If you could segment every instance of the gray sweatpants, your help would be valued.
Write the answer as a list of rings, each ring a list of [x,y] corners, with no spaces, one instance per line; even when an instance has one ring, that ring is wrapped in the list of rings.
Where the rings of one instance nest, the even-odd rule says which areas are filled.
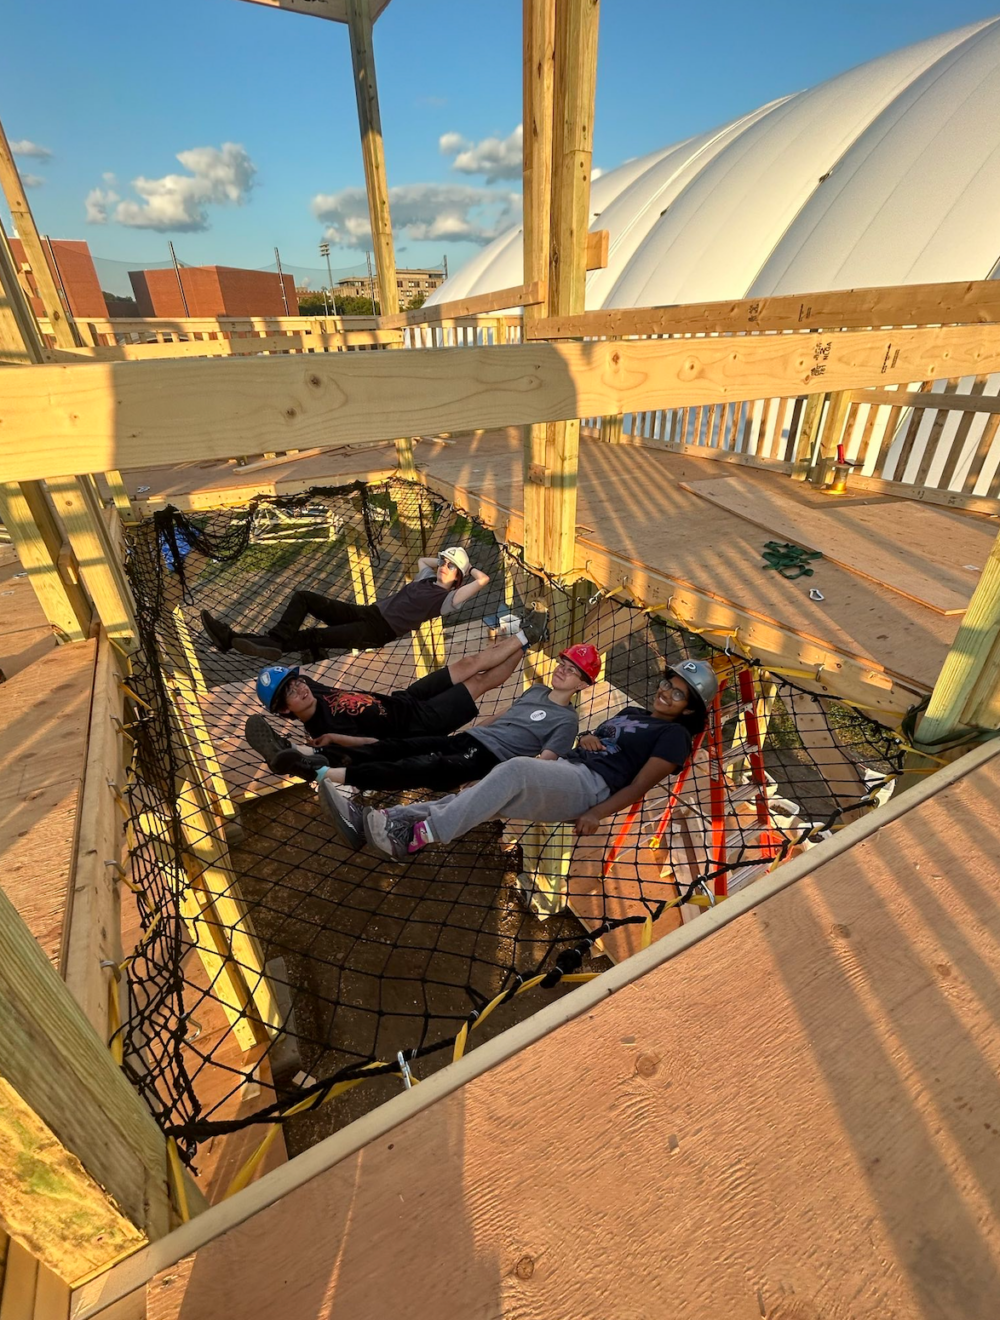
[[[435,801],[390,808],[390,817],[412,821],[427,820],[436,842],[449,843],[483,822],[497,817],[534,822],[561,822],[574,819],[609,796],[609,787],[602,778],[582,763],[563,760],[551,761],[519,756],[502,763],[476,784]]]

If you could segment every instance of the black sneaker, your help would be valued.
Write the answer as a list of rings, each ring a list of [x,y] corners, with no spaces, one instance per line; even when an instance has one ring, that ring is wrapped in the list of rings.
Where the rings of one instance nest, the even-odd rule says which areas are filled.
[[[307,782],[313,782],[319,769],[330,765],[329,759],[322,754],[305,752],[291,745],[286,749],[279,751],[269,762],[269,767],[274,773],[289,777],[298,777]]]
[[[537,647],[548,637],[548,614],[546,606],[536,602],[522,621],[520,631],[525,635],[527,647]]]
[[[229,625],[222,620],[215,618],[206,610],[202,610],[200,616],[202,627],[214,647],[221,652],[226,653],[232,648],[233,640],[233,631]]]
[[[283,649],[276,638],[269,634],[243,634],[233,633],[230,629],[231,643],[231,648],[241,654],[257,658],[273,663],[280,659],[283,654]]]
[[[365,841],[365,834],[362,809],[336,786],[325,778],[320,782],[317,792],[318,799],[322,809],[342,839],[354,850],[362,848]]]
[[[277,734],[271,727],[266,719],[260,715],[253,715],[248,718],[245,725],[245,738],[248,743],[273,770],[273,759],[283,751],[293,749],[293,744],[287,739]]]

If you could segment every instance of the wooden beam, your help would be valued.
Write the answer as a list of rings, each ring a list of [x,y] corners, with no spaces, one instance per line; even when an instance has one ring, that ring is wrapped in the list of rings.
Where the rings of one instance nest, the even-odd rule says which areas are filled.
[[[546,284],[543,279],[530,282],[465,299],[379,317],[379,326],[387,330],[412,326],[435,325],[453,319],[483,315],[518,307],[532,307],[544,305],[546,294]]]
[[[555,0],[523,0],[523,277],[525,286],[538,285],[544,290],[541,304],[524,304],[524,324],[533,323],[549,312],[549,256],[552,160]],[[523,505],[525,532],[524,554],[529,564],[539,567],[544,563],[546,424],[540,422],[523,427]]]
[[[556,317],[582,313],[585,305],[598,30],[599,0],[556,0],[552,165],[551,240],[549,251],[550,312]],[[580,415],[588,415],[588,410],[579,409],[572,418],[557,421],[547,430],[544,568],[556,575],[572,572],[574,566]]]
[[[392,316],[399,311],[396,270],[372,37],[372,0],[347,0],[348,24],[370,221],[379,294],[381,316]]]
[[[63,974],[67,985],[97,1034],[106,1041],[109,1036],[109,998],[119,992],[115,968],[122,962],[119,877],[124,841],[123,819],[107,781],[123,784],[125,766],[124,702],[120,656],[103,631],[98,642],[84,775],[66,925],[67,930]]]
[[[48,359],[65,362],[108,361],[151,361],[190,357],[198,358],[245,357],[284,353],[340,352],[358,348],[382,346],[401,347],[403,335],[398,331],[382,329],[344,334],[277,334],[260,337],[174,340],[164,343],[145,343],[52,350]]]
[[[873,389],[852,391],[848,396],[851,402],[875,405],[886,405],[909,408],[992,414],[1000,413],[1000,397],[995,396],[937,392],[931,391],[898,391]]]
[[[0,515],[45,616],[61,640],[80,641],[89,636],[93,616],[90,602],[77,574],[75,560],[68,561],[65,554],[64,530],[56,516],[49,496],[42,482],[0,483]]]
[[[589,232],[587,238],[587,244],[586,267],[587,271],[606,268],[609,260],[609,230],[604,229]]]
[[[2,125],[0,123],[0,186],[6,198],[13,222],[32,272],[45,315],[49,320],[57,346],[71,349],[77,342],[69,312],[64,309],[31,209],[24,191],[16,164]]]
[[[7,1232],[62,1278],[71,1283],[169,1230],[165,1139],[8,898],[0,891],[0,1064],[0,1167],[10,1171],[0,1182],[0,1217]]]
[[[17,277],[16,265],[3,227],[0,223],[0,362],[18,365],[36,364],[54,360],[42,339],[38,325],[26,296]]]
[[[535,320],[525,330],[527,338],[551,339],[686,334],[722,334],[774,331],[991,323],[1000,321],[1000,289],[996,280],[972,282],[875,287],[697,304],[664,305],[658,307],[602,310]]]
[[[57,478],[47,483],[55,508],[65,528],[84,583],[105,629],[113,637],[138,636],[131,591],[116,547],[109,535],[93,476],[87,475]]]
[[[329,448],[395,438],[401,434],[430,434],[747,399],[791,396],[884,382],[908,382],[1000,370],[1000,331],[978,326],[888,331],[845,331],[823,336],[752,336],[739,339],[666,340],[551,344],[236,360],[5,368],[0,379],[0,480],[30,480],[74,471],[129,470],[297,448]]]
[[[1000,688],[1000,538],[998,534],[951,648],[946,657],[926,711],[918,727],[917,735],[920,742],[928,746],[945,742],[970,725],[991,728],[1000,727],[997,693]]]

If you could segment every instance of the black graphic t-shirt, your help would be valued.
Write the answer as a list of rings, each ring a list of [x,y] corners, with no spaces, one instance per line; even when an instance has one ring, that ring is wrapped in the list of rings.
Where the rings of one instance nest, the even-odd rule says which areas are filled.
[[[594,732],[603,744],[602,750],[590,752],[578,748],[569,753],[565,759],[584,763],[604,779],[612,795],[632,782],[645,763],[652,758],[658,758],[681,766],[690,754],[692,742],[689,732],[677,723],[654,718],[648,711],[638,707],[628,707],[602,723]]]
[[[312,738],[328,733],[362,737],[387,737],[393,735],[394,698],[380,694],[333,688],[301,676],[317,699],[316,712],[303,725]]]

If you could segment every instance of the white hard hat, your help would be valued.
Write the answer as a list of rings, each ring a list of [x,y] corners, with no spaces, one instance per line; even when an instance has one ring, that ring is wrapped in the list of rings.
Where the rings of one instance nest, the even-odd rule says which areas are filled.
[[[702,660],[686,660],[667,667],[665,674],[679,676],[700,699],[706,709],[717,694],[719,686],[717,675],[710,664]]]
[[[448,547],[442,551],[439,557],[442,563],[447,563],[458,569],[464,579],[468,576],[471,566],[471,562],[468,554],[463,547]]]

